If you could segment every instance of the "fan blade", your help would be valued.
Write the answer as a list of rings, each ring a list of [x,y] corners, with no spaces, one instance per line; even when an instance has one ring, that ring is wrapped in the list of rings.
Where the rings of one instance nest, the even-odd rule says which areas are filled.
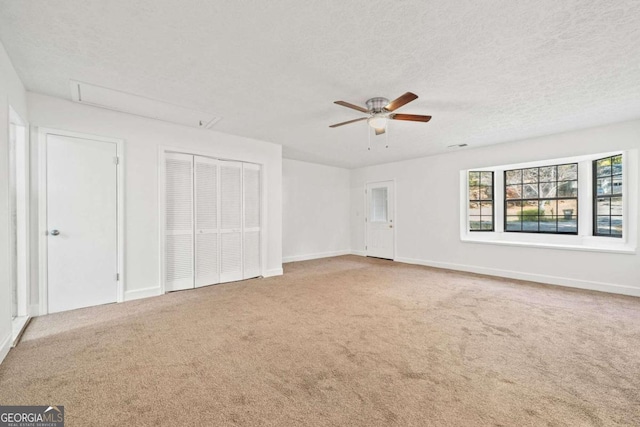
[[[367,113],[370,111],[362,107],[343,101],[335,101],[334,103],[345,107],[357,110],[361,112]]]
[[[403,114],[395,113],[397,114],[393,114],[389,115],[389,118],[395,120],[415,121],[420,122],[428,122],[433,117],[431,116],[421,115],[407,114]]]
[[[394,100],[389,103],[385,108],[388,111],[393,111],[418,98],[418,96],[410,92],[408,92]]]
[[[376,127],[375,132],[375,134],[378,135],[384,134],[385,133],[385,129],[383,128],[377,129]]]
[[[329,127],[334,128],[348,124],[364,120],[368,119],[368,117],[362,117],[364,118],[360,118],[344,122],[343,122],[329,126]]]

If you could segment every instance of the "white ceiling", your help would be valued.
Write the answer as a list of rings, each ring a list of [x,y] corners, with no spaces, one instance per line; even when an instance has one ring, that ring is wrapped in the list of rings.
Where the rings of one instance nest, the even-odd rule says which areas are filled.
[[[636,0],[440,1],[411,0],[399,1],[319,1],[281,0],[257,1],[165,0],[59,0],[37,1],[0,0],[0,37],[28,90],[70,99],[69,82],[70,78],[213,113],[224,117],[213,129],[283,144],[285,157],[347,167],[356,167],[428,155],[449,150],[447,145],[467,143],[469,148],[640,117],[640,2]],[[369,97],[382,96],[392,99],[408,90],[421,97],[397,112],[433,115],[431,123],[391,122],[389,149],[376,145],[367,152],[366,121],[330,130],[331,124],[359,117],[359,113],[333,104],[338,99],[362,105]]]

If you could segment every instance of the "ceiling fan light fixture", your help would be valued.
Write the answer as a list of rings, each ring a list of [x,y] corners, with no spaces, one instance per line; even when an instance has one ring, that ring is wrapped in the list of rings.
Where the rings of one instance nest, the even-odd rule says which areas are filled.
[[[368,114],[367,116],[334,124],[328,127],[335,128],[349,124],[367,120],[369,127],[374,129],[376,135],[386,134],[388,120],[397,120],[404,121],[421,122],[425,123],[430,121],[432,116],[411,114],[395,113],[394,111],[411,102],[419,97],[411,92],[408,92],[398,98],[390,102],[387,98],[379,97],[372,98],[366,101],[366,108],[343,101],[334,101],[335,104]]]
[[[368,119],[368,122],[369,126],[375,129],[386,129],[387,121],[387,117],[383,115],[374,115]]]

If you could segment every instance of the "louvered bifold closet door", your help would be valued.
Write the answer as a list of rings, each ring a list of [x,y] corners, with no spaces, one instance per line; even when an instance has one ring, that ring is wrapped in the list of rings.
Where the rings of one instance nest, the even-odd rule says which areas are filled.
[[[243,166],[243,208],[244,212],[243,219],[243,279],[256,277],[261,275],[261,241],[260,243],[261,227],[261,170],[259,165],[245,163]]]
[[[218,173],[218,161],[210,158],[194,156],[195,176],[195,246],[196,250],[195,263],[195,286],[199,287],[219,283],[220,279],[219,260],[219,237],[218,208],[219,204],[218,195],[218,186],[219,182]]]
[[[220,282],[227,282],[243,279],[242,254],[242,162],[219,161],[220,173],[220,240]]]
[[[193,215],[193,156],[189,155],[173,153],[167,153],[165,163],[165,290],[170,292],[194,287],[194,266]]]

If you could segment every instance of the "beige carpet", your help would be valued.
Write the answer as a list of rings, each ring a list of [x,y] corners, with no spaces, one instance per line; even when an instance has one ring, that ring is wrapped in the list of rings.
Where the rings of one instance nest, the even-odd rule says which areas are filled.
[[[513,281],[350,256],[285,265],[285,276],[209,287],[126,303],[92,308],[35,318],[19,345],[0,366],[0,403],[5,404],[64,404],[68,426],[159,426],[268,425],[277,426],[345,425],[498,426],[583,426],[640,425],[640,299]]]

